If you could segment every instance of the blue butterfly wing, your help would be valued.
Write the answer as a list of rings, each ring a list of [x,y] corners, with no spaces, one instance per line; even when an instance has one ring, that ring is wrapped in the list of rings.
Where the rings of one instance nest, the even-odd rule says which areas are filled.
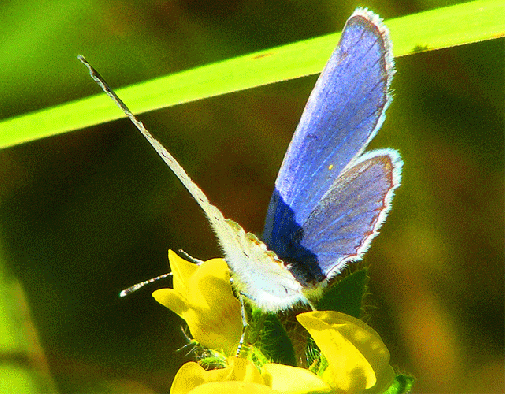
[[[390,149],[382,149],[369,152],[362,156],[339,176],[303,225],[303,236],[300,240],[299,248],[311,250],[317,257],[318,266],[325,278],[338,274],[348,261],[352,261],[361,258],[368,248],[372,239],[376,236],[390,209],[394,190],[399,186],[401,173],[402,162],[398,153]],[[304,277],[304,272],[299,272],[297,276]],[[293,266],[294,271],[299,267]]]
[[[311,244],[304,234],[309,230],[315,234],[315,220],[309,218],[322,201],[335,201],[335,197],[323,199],[330,191],[338,189],[334,184],[340,175],[354,164],[377,132],[385,118],[385,111],[390,102],[389,87],[394,72],[391,45],[386,27],[382,25],[377,15],[359,8],[347,21],[338,45],[324,69],[311,94],[280,169],[268,211],[263,237],[265,243],[283,259],[304,274],[298,277],[302,284],[322,281],[327,276],[330,263],[320,263],[322,251]],[[349,234],[351,244],[362,243],[371,229]],[[376,199],[381,202],[385,197],[378,192]],[[318,243],[312,237],[309,241]],[[348,253],[344,247],[342,254]]]

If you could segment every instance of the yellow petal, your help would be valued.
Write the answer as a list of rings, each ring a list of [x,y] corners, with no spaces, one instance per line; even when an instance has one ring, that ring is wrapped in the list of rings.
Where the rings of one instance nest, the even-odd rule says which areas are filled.
[[[187,312],[188,308],[186,299],[178,292],[172,289],[158,289],[153,292],[152,295],[158,303],[163,305],[171,310],[180,316]]]
[[[252,383],[235,381],[231,381],[227,382],[215,382],[207,383],[197,387],[188,393],[191,394],[281,394],[281,392],[272,389],[267,386],[261,385],[256,383]]]
[[[329,365],[323,376],[325,381],[338,391],[347,393],[372,392],[381,392],[391,385],[394,378],[394,373],[389,363],[389,352],[379,336],[373,329],[360,320],[344,314],[331,311],[322,312],[317,311],[304,313],[297,316],[298,320],[309,332],[327,360]]]
[[[292,394],[317,393],[331,392],[331,387],[319,377],[306,369],[278,364],[265,364],[262,368],[262,375],[265,382],[268,385],[273,389],[278,391]]]
[[[257,367],[249,360],[242,358],[234,356],[227,359],[228,365],[230,372],[227,376],[227,380],[240,381],[259,383],[263,384],[264,381]]]
[[[240,304],[234,296],[230,282],[230,276],[229,269],[226,263],[223,259],[213,259],[204,262],[202,265],[198,266],[198,270],[190,277],[188,283],[190,288],[188,300],[203,309],[208,308],[212,309],[221,306],[229,307],[230,303],[240,306]],[[241,312],[239,307],[238,312]]]
[[[206,347],[228,355],[235,354],[242,331],[242,321],[240,309],[240,303],[235,297],[231,288],[229,268],[223,259],[213,259],[198,265],[185,261],[173,252],[169,251],[170,263],[174,273],[174,289],[162,289],[154,291],[153,296],[156,300],[176,313],[186,321],[194,339],[202,345]]]
[[[186,320],[195,339],[203,345],[229,355],[235,354],[243,328],[239,302],[233,294],[230,282],[229,268],[223,259],[213,259],[203,263],[190,279],[190,291],[188,295],[188,304],[190,308],[187,314],[182,317]]]
[[[173,251],[169,249],[169,259],[171,271],[173,274],[173,286],[176,291],[183,293],[183,294],[187,292],[188,282],[192,275],[198,270],[199,266],[191,262],[187,261],[183,259]]]
[[[231,386],[240,393],[242,392],[259,393],[269,393],[273,391],[265,391],[263,388],[271,390],[263,384],[263,380],[257,368],[249,361],[245,359],[234,357],[228,358],[228,366],[221,369],[207,371],[197,363],[191,362],[185,364],[180,368],[175,377],[170,392],[172,394],[182,394],[198,392],[201,393],[212,393],[217,392],[238,394],[234,390],[229,390]],[[251,391],[239,391],[247,387]],[[234,381],[239,384],[229,384]],[[228,385],[223,384],[228,382]]]

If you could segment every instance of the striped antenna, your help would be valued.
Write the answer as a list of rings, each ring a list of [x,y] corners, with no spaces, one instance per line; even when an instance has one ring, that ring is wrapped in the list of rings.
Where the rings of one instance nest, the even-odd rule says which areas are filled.
[[[119,293],[119,297],[123,298],[132,293],[138,290],[146,285],[154,282],[161,279],[167,278],[168,276],[172,276],[172,272],[164,274],[163,274],[159,276],[136,284],[128,288],[123,290]]]

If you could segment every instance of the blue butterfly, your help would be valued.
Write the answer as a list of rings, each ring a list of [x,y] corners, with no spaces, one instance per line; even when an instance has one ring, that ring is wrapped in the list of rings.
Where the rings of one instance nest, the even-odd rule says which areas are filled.
[[[263,238],[269,249],[274,251],[305,289],[318,289],[343,269],[347,262],[360,259],[376,235],[390,208],[394,190],[400,185],[402,162],[398,152],[391,149],[383,149],[362,153],[385,121],[385,112],[391,101],[389,88],[394,72],[392,50],[387,29],[376,14],[363,9],[357,9],[347,21],[339,43],[319,78],[306,106],[280,169],[268,211]]]
[[[212,204],[175,159],[149,132],[83,57],[78,57],[89,69],[92,77],[130,118],[203,209],[219,241],[232,274],[234,286],[254,304],[265,311],[279,311],[300,303],[309,304],[320,296],[329,279],[338,274],[348,262],[360,259],[378,232],[390,209],[394,190],[400,185],[402,161],[398,152],[387,148],[363,153],[365,148],[377,133],[385,118],[385,112],[391,100],[389,89],[394,72],[392,50],[387,30],[377,15],[359,7],[347,21],[339,43],[321,74],[309,99],[281,166],[268,210],[262,241],[231,220],[225,219],[220,210]]]

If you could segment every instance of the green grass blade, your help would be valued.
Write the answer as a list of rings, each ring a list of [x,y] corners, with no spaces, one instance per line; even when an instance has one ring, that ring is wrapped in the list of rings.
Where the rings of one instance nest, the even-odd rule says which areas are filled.
[[[148,81],[117,90],[119,96],[127,103],[134,113],[139,113],[272,83],[318,73],[321,71],[339,39],[338,33],[299,42],[231,59]],[[505,36],[505,3],[501,0],[482,0],[438,9],[385,21],[390,30],[396,57],[418,52],[466,44]],[[95,125],[117,119],[124,115],[102,92],[97,95],[24,115],[4,120],[0,124],[0,148],[9,146]],[[107,78],[107,70],[98,67],[100,72]]]

